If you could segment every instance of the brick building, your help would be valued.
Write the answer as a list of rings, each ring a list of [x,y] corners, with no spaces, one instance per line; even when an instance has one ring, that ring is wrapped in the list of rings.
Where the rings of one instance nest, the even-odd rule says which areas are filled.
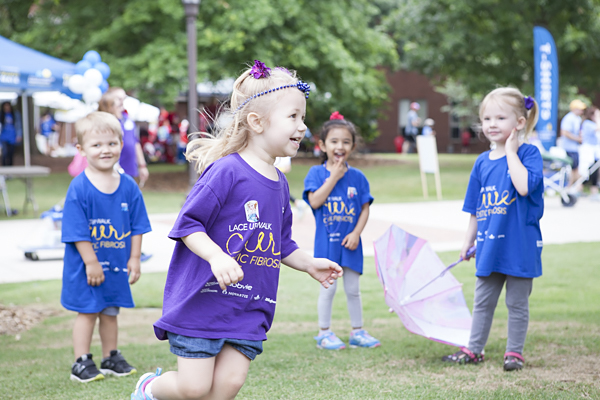
[[[366,145],[369,150],[375,152],[395,152],[394,138],[401,133],[405,126],[410,103],[415,102],[419,103],[421,107],[418,113],[422,121],[431,117],[435,122],[434,130],[437,134],[438,153],[460,153],[462,149],[460,134],[465,127],[459,126],[458,119],[453,117],[447,112],[442,112],[441,108],[448,104],[446,96],[435,91],[431,83],[425,76],[415,72],[407,71],[398,71],[387,74],[387,79],[392,88],[388,104],[384,108],[385,117],[378,121],[380,136]],[[488,148],[488,144],[474,137],[469,147],[469,152],[482,152]]]

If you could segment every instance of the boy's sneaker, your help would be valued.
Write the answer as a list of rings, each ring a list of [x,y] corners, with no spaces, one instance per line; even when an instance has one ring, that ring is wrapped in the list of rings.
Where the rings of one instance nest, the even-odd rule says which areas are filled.
[[[464,347],[457,352],[451,355],[446,356],[442,357],[442,361],[446,362],[450,362],[458,364],[476,364],[484,361],[484,352],[478,354],[471,352],[468,348]]]
[[[345,344],[332,332],[325,332],[313,338],[317,340],[317,348],[321,349],[332,350],[340,350],[346,348]]]
[[[136,373],[137,371],[135,368],[128,364],[124,358],[119,350],[112,350],[109,357],[105,359],[101,362],[101,366],[100,370],[104,375],[127,376]]]
[[[503,367],[505,371],[521,370],[523,367],[524,360],[521,354],[514,352],[507,352],[504,356],[504,365]]]
[[[73,363],[70,378],[71,380],[78,381],[84,383],[103,379],[106,377],[97,369],[96,365],[92,359],[92,354],[85,354],[77,359],[75,363]]]
[[[366,330],[360,330],[350,334],[349,340],[349,344],[351,348],[361,347],[370,348],[380,347],[380,341],[368,334]]]
[[[152,380],[161,375],[162,369],[158,367],[155,373],[148,372],[141,376],[136,385],[136,389],[131,395],[130,400],[148,400],[152,397],[147,396],[145,392],[147,386]]]

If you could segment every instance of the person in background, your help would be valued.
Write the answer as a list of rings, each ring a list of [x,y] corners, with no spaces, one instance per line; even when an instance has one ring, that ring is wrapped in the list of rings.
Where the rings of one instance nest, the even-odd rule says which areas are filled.
[[[466,128],[462,131],[461,136],[461,140],[462,148],[461,152],[464,153],[469,153],[469,149],[472,136],[471,131],[470,133],[469,129]]]
[[[46,154],[50,154],[50,153],[57,145],[57,138],[58,134],[55,132],[58,128],[56,122],[53,117],[50,111],[46,111],[40,120],[40,132],[43,137],[46,138]]]
[[[86,169],[72,180],[68,190],[64,206],[62,222],[62,241],[65,245],[64,265],[62,281],[61,304],[67,309],[77,313],[73,329],[74,362],[71,369],[71,380],[84,383],[104,379],[105,375],[126,376],[138,372],[125,359],[118,349],[118,326],[117,317],[121,307],[135,307],[129,285],[138,282],[141,272],[140,265],[142,235],[152,231],[141,192],[135,181],[129,176],[115,170],[122,148],[122,131],[119,121],[114,115],[103,112],[93,112],[75,123],[79,153],[88,160]],[[103,358],[98,371],[90,350],[94,328],[98,319]]]
[[[135,122],[130,118],[124,107],[123,103],[126,97],[124,89],[117,87],[110,87],[102,97],[99,103],[99,111],[109,112],[118,118],[121,124],[123,131],[123,148],[119,162],[120,167],[124,170],[125,173],[131,176],[139,183],[140,187],[144,186],[149,177],[149,173],[143,151],[139,139],[137,135]]]
[[[419,128],[421,125],[421,120],[417,112],[420,108],[419,103],[415,102],[410,103],[409,111],[407,115],[407,123],[405,129],[405,133],[406,139],[405,143],[406,149],[405,153],[416,153],[416,137],[419,133]]]
[[[580,176],[578,172],[579,160],[579,154],[578,150],[582,140],[580,132],[581,129],[582,117],[587,106],[586,106],[584,102],[578,99],[576,99],[570,102],[570,112],[565,115],[561,121],[560,126],[560,133],[561,137],[560,146],[565,150],[567,154],[572,160],[572,172],[570,176],[569,183],[570,187]],[[581,187],[573,187],[572,190],[576,195],[581,193]]]
[[[367,222],[369,215],[369,208],[373,200],[366,177],[360,170],[350,167],[347,162],[356,145],[358,134],[355,126],[336,111],[330,116],[330,120],[324,123],[320,135],[319,145],[323,152],[323,163],[310,169],[305,179],[303,197],[311,207],[315,217],[316,227],[314,250],[315,256],[326,258],[343,266],[343,280],[351,326],[349,341],[350,347],[376,348],[380,346],[380,342],[363,329],[363,311],[360,290],[359,279],[363,272],[363,250],[360,236]],[[318,335],[314,338],[317,342],[317,348],[329,350],[345,349],[345,345],[331,329],[332,308],[337,286],[337,281],[328,288],[321,287],[318,300]]]
[[[435,129],[434,131],[433,127],[435,123],[433,119],[429,118],[426,118],[423,124],[422,135],[424,136],[428,136],[430,135],[435,136],[436,134]]]
[[[594,106],[586,108],[584,116],[585,118],[581,126],[581,136],[582,142],[579,148],[579,175],[588,177],[590,188],[590,200],[595,201],[600,201],[598,182],[598,176],[599,172],[597,168],[590,174],[590,168],[600,159],[600,150],[598,138],[598,133],[600,130],[600,110]]]
[[[21,143],[22,139],[22,130],[20,114],[18,111],[14,110],[10,102],[4,102],[0,108],[0,142],[2,150],[2,166],[12,166],[14,162],[13,158],[16,144]]]
[[[115,116],[120,122],[123,133],[122,141],[123,145],[118,165],[126,174],[134,178],[142,189],[149,178],[149,172],[140,140],[136,132],[136,127],[135,123],[129,116],[124,107],[124,101],[127,96],[125,90],[119,87],[111,87],[107,91],[101,98],[99,105],[99,111],[109,112]],[[141,259],[142,262],[146,261],[152,257],[152,254],[142,252]]]

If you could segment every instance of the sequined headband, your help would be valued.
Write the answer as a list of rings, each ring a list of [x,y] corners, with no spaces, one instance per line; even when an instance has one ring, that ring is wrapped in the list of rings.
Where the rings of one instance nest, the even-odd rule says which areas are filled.
[[[301,80],[294,84],[283,85],[278,87],[266,90],[253,95],[253,96],[247,98],[243,103],[238,106],[234,112],[235,115],[238,111],[242,108],[249,102],[254,99],[269,93],[288,88],[296,87],[299,90],[305,94],[305,98],[309,99],[310,87],[311,86]],[[267,67],[263,63],[258,60],[255,60],[255,65],[251,68],[250,75],[257,79],[265,78],[270,76],[271,69]],[[279,68],[281,69],[289,73],[290,72],[283,68]]]

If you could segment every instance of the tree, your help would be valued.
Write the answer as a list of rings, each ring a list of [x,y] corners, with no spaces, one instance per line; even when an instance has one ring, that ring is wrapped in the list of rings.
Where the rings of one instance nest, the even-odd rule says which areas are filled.
[[[596,0],[533,0],[529,1],[511,0],[396,0],[397,7],[384,19],[384,24],[396,41],[403,67],[422,72],[435,79],[442,80],[450,78],[466,86],[470,93],[485,93],[499,85],[515,85],[525,93],[533,93],[533,27],[537,25],[546,27],[553,34],[558,48],[561,88],[568,89],[573,86],[592,94],[600,93],[600,82],[595,78],[597,65],[600,61],[600,42],[596,39],[600,33],[600,2]]]
[[[201,3],[198,21],[198,81],[238,76],[248,63],[258,58],[270,66],[280,65],[297,70],[301,78],[315,86],[308,104],[307,122],[313,129],[327,119],[331,111],[339,110],[358,125],[367,139],[377,134],[375,122],[380,108],[387,98],[388,86],[381,66],[393,66],[398,59],[394,44],[387,34],[373,23],[374,18],[380,18],[380,11],[367,0],[333,0],[325,2],[306,0],[205,0]],[[134,91],[142,101],[170,104],[178,93],[186,90],[187,80],[186,38],[183,8],[179,0],[35,0],[5,0],[0,9],[0,34],[48,54],[75,62],[88,50],[96,49],[113,70],[108,83]]]

